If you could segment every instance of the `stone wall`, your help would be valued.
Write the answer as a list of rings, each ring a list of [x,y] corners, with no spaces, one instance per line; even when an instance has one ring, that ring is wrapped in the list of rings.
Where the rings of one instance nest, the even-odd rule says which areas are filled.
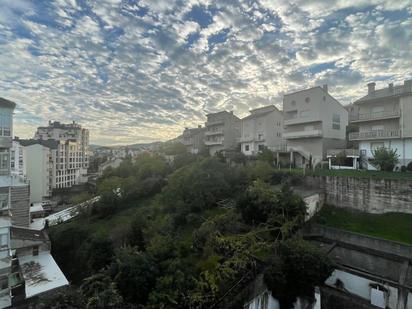
[[[380,213],[393,212],[412,213],[412,181],[404,180],[389,180],[381,179],[361,178],[326,176],[306,176],[304,181],[306,186],[314,188],[320,188],[325,194],[325,203],[338,207],[351,208],[371,213],[382,214]]]

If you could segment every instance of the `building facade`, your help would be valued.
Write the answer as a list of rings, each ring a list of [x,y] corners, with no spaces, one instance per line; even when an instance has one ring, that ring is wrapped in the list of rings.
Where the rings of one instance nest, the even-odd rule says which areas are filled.
[[[199,124],[198,128],[185,128],[182,135],[182,142],[186,147],[188,152],[193,154],[197,154],[201,152],[205,149],[205,134],[206,128],[202,128]]]
[[[276,151],[278,147],[284,144],[282,137],[283,129],[283,113],[274,106],[272,105],[256,109],[250,111],[250,115],[242,119],[241,124],[241,150],[243,154],[250,156],[255,155],[265,147]]]
[[[241,123],[240,119],[233,114],[233,112],[221,111],[223,112],[212,113],[207,115],[207,121],[205,124],[206,129],[205,134],[205,144],[209,151],[210,155],[214,155],[218,152],[236,147],[240,140],[240,127]]]
[[[49,139],[60,141],[59,154],[63,159],[63,162],[58,163],[67,163],[69,167],[80,169],[80,173],[83,175],[87,175],[87,169],[89,166],[89,156],[90,152],[89,147],[89,130],[81,127],[80,125],[74,122],[69,124],[65,124],[58,122],[53,122],[49,121],[49,125],[46,127],[39,127],[35,134],[34,139],[45,140],[51,140]],[[66,156],[67,154],[67,158],[63,158]]]
[[[315,87],[308,89],[285,95],[283,100],[284,128],[283,137],[286,141],[288,150],[291,154],[291,160],[295,166],[303,166],[308,164],[311,159],[314,166],[326,158],[327,149],[338,148],[345,148],[346,144],[346,129],[348,122],[348,112],[340,103],[329,94],[327,84],[322,87]]]
[[[350,121],[351,125],[356,126],[357,131],[349,134],[349,140],[358,144],[362,154],[368,158],[373,157],[373,150],[382,147],[388,148],[396,150],[399,157],[399,165],[406,165],[412,161],[412,80],[407,80],[401,85],[395,86],[391,83],[386,88],[375,90],[375,83],[368,83],[368,94],[354,102],[354,106]],[[369,169],[375,168],[368,164]]]
[[[24,156],[19,147],[17,152],[12,152],[12,141],[13,123],[12,119],[15,103],[0,97],[0,116],[1,120],[0,139],[0,308],[15,307],[28,298],[68,284],[67,280],[50,254],[50,243],[44,230],[31,230],[30,205],[29,195],[30,185],[28,181],[18,173],[12,173],[10,156],[14,155],[15,167],[20,164],[20,157]],[[19,171],[20,167],[15,169]]]

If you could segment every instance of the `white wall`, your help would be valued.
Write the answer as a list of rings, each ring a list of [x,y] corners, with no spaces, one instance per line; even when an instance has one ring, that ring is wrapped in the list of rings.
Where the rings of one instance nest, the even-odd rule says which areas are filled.
[[[23,152],[23,159],[25,162],[25,174],[30,181],[30,202],[42,202],[43,196],[47,196],[50,194],[48,185],[49,177],[47,167],[48,169],[48,163],[49,149],[39,144],[24,147]]]
[[[371,300],[371,290],[370,283],[378,284],[377,282],[358,276],[339,270],[335,270],[330,277],[326,280],[325,284],[329,285],[334,287],[337,279],[339,279],[344,285],[344,289],[351,293],[359,296],[369,301]],[[391,308],[396,308],[398,295],[398,289],[388,286],[384,287],[389,290],[389,294],[388,301],[387,305]]]

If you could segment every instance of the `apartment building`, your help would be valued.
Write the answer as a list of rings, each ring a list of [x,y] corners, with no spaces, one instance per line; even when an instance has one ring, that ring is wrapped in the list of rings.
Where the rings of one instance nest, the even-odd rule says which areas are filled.
[[[201,124],[200,126],[199,124],[198,128],[185,128],[182,135],[182,142],[186,147],[188,152],[193,154],[197,154],[204,150],[205,146],[205,140],[204,142],[206,128],[202,128]]]
[[[283,128],[283,113],[277,109],[273,104],[269,106],[263,107],[256,109],[250,111],[250,115],[242,119],[241,124],[241,149],[242,153],[248,156],[255,155],[265,147],[266,147],[274,151],[278,150],[284,143],[282,138]]]
[[[322,87],[319,86],[285,95],[283,101],[284,127],[283,137],[286,141],[287,147],[291,155],[290,160],[297,166],[302,166],[308,164],[311,159],[314,166],[315,165],[325,159],[327,149],[340,148],[345,148],[346,144],[346,129],[348,122],[348,112],[338,101],[329,94],[327,84]]]
[[[373,150],[382,147],[396,149],[399,156],[399,165],[406,165],[412,161],[412,80],[405,80],[403,84],[395,86],[391,83],[385,88],[379,89],[375,89],[376,85],[374,82],[367,84],[368,90],[368,94],[356,101],[355,100],[350,120],[351,125],[356,126],[358,131],[349,134],[349,140],[358,144],[362,154],[368,158],[373,156]],[[368,164],[369,169],[375,168]]]
[[[210,155],[214,155],[218,152],[236,147],[240,140],[240,127],[241,123],[240,119],[233,114],[233,112],[221,111],[222,112],[212,113],[207,115],[207,121],[205,124],[206,129],[205,134],[205,144],[209,151]]]
[[[30,186],[28,181],[19,174],[12,174],[10,160],[12,144],[13,122],[13,112],[16,104],[0,97],[0,228],[0,308],[4,308],[17,306],[26,299],[68,284],[68,282],[50,254],[50,243],[44,231],[30,229],[30,205],[29,198]],[[19,158],[20,154],[13,153],[15,157]]]
[[[70,144],[69,147],[70,155],[69,162],[81,169],[81,174],[87,174],[87,169],[89,165],[89,130],[81,127],[81,126],[73,121],[71,124],[65,124],[58,122],[53,122],[49,121],[49,125],[45,127],[38,127],[38,128],[33,139],[48,140],[50,139],[60,141],[62,145],[62,141]],[[62,146],[59,150],[61,157],[65,155],[64,151],[64,147]],[[76,159],[76,161],[70,161],[70,157],[72,160]]]

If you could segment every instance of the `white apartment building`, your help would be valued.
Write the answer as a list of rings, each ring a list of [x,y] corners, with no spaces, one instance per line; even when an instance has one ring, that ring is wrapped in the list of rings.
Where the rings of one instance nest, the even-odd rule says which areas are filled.
[[[241,123],[240,119],[233,114],[233,112],[221,111],[222,112],[212,113],[207,115],[207,121],[205,124],[206,129],[205,136],[205,144],[209,151],[210,155],[215,155],[217,152],[230,149],[236,146],[240,141],[240,127]]]
[[[311,159],[313,166],[325,159],[327,149],[340,148],[345,148],[346,144],[346,129],[348,122],[348,112],[338,101],[329,94],[327,84],[322,87],[316,87],[284,95],[283,103],[284,125],[283,137],[286,141],[287,147],[291,155],[290,159],[293,165],[300,166],[307,165]]]
[[[197,154],[201,152],[205,147],[204,141],[206,128],[202,128],[199,124],[198,128],[185,128],[182,135],[182,142],[186,147],[188,152],[193,154]]]
[[[373,156],[373,150],[382,147],[396,149],[399,159],[399,165],[406,165],[412,161],[412,80],[407,80],[401,85],[396,86],[389,84],[387,88],[375,89],[375,83],[369,83],[367,95],[355,101],[351,113],[350,123],[357,126],[358,132],[350,133],[349,140],[358,143],[361,153],[369,159]],[[369,163],[367,168],[374,169]]]
[[[250,115],[242,119],[241,124],[241,150],[243,154],[250,156],[255,155],[265,147],[275,151],[279,149],[277,148],[284,144],[282,137],[283,129],[283,113],[271,104],[270,106],[263,107],[256,109],[250,111]]]

